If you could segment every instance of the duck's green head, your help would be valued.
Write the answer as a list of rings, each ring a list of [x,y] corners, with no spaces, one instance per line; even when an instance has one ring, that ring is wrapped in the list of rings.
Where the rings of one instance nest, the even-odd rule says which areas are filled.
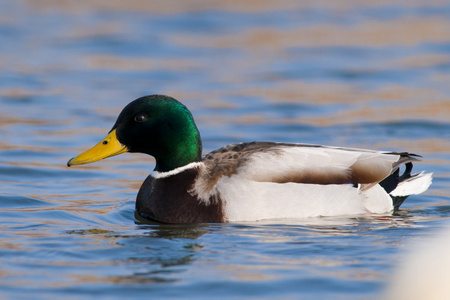
[[[99,160],[126,152],[137,152],[144,153],[154,156],[156,160],[155,171],[166,172],[193,162],[201,160],[202,145],[200,135],[190,111],[182,103],[171,97],[161,95],[143,96],[129,103],[122,111],[113,127],[107,136],[94,147],[73,158],[68,162],[68,166],[91,163]]]

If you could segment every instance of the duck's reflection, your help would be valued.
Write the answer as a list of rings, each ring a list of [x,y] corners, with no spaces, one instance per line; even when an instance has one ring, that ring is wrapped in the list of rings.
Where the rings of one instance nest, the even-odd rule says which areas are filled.
[[[136,224],[141,226],[138,228],[145,229],[150,229],[147,234],[151,237],[170,239],[177,239],[181,238],[186,239],[196,239],[201,236],[211,231],[211,226],[208,224],[166,224],[151,220],[141,217],[137,211],[135,211]]]

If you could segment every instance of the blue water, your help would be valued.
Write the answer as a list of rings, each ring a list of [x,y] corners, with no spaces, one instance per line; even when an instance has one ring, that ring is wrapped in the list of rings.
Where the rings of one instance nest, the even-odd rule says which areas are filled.
[[[125,299],[137,297],[209,299],[213,298],[298,299],[376,299],[384,291],[405,252],[450,220],[450,5],[439,1],[368,4],[343,1],[302,3],[298,1],[264,2],[191,1],[155,2],[151,1],[69,2],[26,0],[0,2],[0,299]],[[397,216],[366,216],[265,221],[239,224],[162,225],[135,217],[134,199],[143,180],[154,167],[154,159],[145,155],[127,154],[82,167],[66,168],[67,160],[98,142],[110,129],[122,107],[139,96],[157,93],[170,95],[185,103],[192,111],[202,135],[205,152],[233,142],[261,140],[307,143],[414,152],[424,157],[414,168],[434,173],[434,183],[426,193],[408,198]]]

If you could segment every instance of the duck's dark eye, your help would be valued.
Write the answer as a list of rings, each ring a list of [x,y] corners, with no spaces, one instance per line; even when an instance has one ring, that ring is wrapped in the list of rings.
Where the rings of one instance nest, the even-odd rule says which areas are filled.
[[[143,122],[147,120],[148,116],[144,114],[140,114],[136,115],[136,116],[134,120],[137,122]]]

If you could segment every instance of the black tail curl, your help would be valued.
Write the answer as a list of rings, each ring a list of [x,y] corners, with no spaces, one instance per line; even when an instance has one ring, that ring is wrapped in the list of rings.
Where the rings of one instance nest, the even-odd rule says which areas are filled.
[[[388,194],[393,191],[397,187],[399,183],[412,177],[411,173],[413,166],[414,165],[410,162],[409,162],[405,164],[405,170],[402,175],[399,175],[399,169],[397,169],[390,175],[382,181],[378,184],[383,187]],[[392,199],[394,208],[394,211],[398,210],[401,205],[405,200],[408,196],[394,196],[390,195]]]

